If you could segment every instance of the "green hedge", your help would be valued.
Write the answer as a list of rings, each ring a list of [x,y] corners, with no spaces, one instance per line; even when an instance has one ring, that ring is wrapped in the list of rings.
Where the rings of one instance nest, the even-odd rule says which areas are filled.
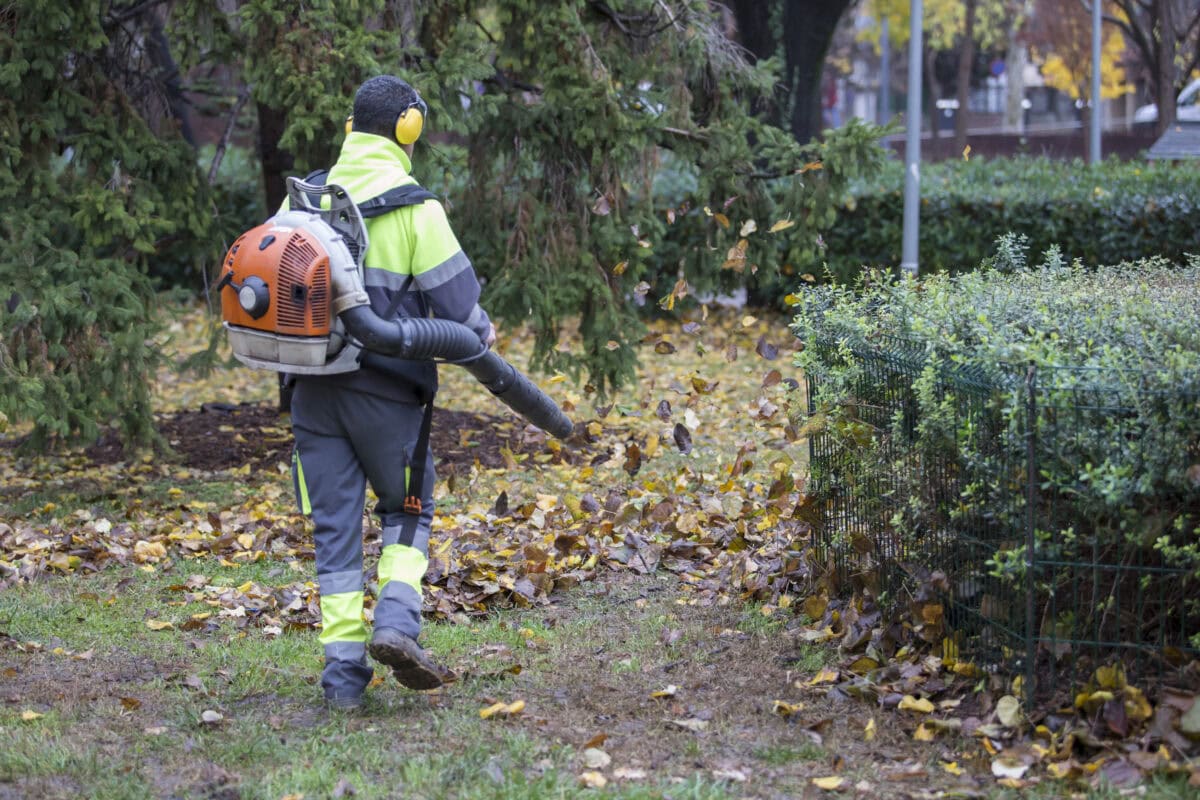
[[[798,292],[793,330],[806,347],[796,356],[812,392],[804,433],[814,442],[812,465],[815,507],[835,510],[824,521],[826,540],[841,553],[869,553],[873,565],[851,564],[854,575],[904,562],[947,575],[947,592],[969,612],[1012,633],[1026,624],[1025,605],[1008,599],[1026,591],[1036,598],[1035,636],[1054,640],[1047,651],[1063,654],[1062,638],[1094,646],[1140,641],[1200,649],[1200,357],[1200,257],[1179,265],[1160,258],[1092,269],[1070,264],[1053,248],[1036,268],[1027,266],[1024,242],[1010,235],[980,271],[912,279],[870,270],[856,286],[829,284]]]
[[[1009,232],[1026,236],[1034,252],[1043,252],[1056,243],[1068,261],[1078,258],[1087,263],[1115,263],[1160,255],[1177,262],[1187,254],[1200,252],[1200,169],[1193,165],[1109,160],[1098,165],[1033,158],[972,160],[922,165],[921,193],[920,268],[923,273],[972,269],[988,256],[997,238]],[[893,159],[877,177],[856,187],[838,212],[837,223],[825,237],[827,270],[837,280],[852,281],[864,265],[896,267],[901,259],[904,166]]]

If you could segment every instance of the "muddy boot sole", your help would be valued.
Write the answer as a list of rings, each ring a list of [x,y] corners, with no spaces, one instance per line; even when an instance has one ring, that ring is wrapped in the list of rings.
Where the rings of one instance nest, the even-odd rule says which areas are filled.
[[[373,659],[391,668],[396,679],[402,685],[411,689],[424,691],[438,688],[443,685],[443,670],[410,638],[399,634],[374,637],[367,650]]]

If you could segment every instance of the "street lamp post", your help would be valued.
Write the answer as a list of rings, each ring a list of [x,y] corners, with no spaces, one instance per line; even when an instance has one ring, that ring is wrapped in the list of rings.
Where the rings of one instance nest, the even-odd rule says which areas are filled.
[[[910,0],[910,27],[906,127],[906,163],[903,220],[903,236],[901,269],[907,274],[914,276],[918,274],[918,245],[920,190],[920,166],[922,63],[922,34],[923,0]]]

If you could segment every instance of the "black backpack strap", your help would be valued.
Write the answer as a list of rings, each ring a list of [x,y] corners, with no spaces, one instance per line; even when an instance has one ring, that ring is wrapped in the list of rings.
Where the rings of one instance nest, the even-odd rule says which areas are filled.
[[[398,543],[411,547],[416,537],[416,530],[422,511],[422,503],[421,496],[423,491],[425,466],[428,456],[434,404],[431,399],[425,406],[418,438],[414,446],[409,472],[406,496],[404,502],[405,517],[402,525]]]
[[[408,184],[394,188],[374,197],[357,204],[363,219],[377,217],[403,207],[421,204],[430,199],[438,199],[436,195],[417,184]]]

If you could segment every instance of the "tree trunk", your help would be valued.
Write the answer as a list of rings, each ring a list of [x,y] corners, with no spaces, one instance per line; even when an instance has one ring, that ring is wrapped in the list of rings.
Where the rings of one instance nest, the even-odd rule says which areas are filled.
[[[760,0],[732,0],[727,3],[733,14],[736,28],[736,40],[752,55],[752,63],[763,61],[776,55],[779,47],[775,29],[769,24],[770,15],[764,11],[763,4]],[[770,107],[763,110],[764,117],[774,124],[782,126],[786,123],[781,117],[781,108],[786,107],[786,99],[789,93],[786,84],[780,84],[773,93]]]
[[[968,126],[970,81],[976,49],[974,34],[977,0],[966,0],[964,11],[965,17],[962,44],[959,50],[956,79],[956,97],[957,105],[955,123],[955,152],[962,152],[967,144],[967,130]]]
[[[1158,18],[1158,27],[1159,35],[1155,42],[1156,101],[1158,110],[1157,134],[1161,135],[1176,121],[1176,98],[1175,29],[1174,10],[1172,0],[1156,0],[1155,4]]]
[[[936,54],[926,41],[923,45],[923,53],[925,64],[923,72],[927,80],[928,103],[930,123],[930,138],[938,138],[940,121],[937,103],[942,94],[942,87],[936,76]]]
[[[286,127],[286,114],[281,110],[272,108],[258,101],[257,108],[259,125],[258,130],[258,147],[268,214],[274,214],[286,196],[285,173],[294,168],[294,158],[293,154],[279,147],[279,141]]]
[[[791,106],[790,130],[798,142],[808,142],[819,134],[822,126],[821,83],[825,58],[840,19],[851,0],[785,0],[783,22],[785,67],[784,80]]]
[[[148,54],[158,74],[158,78],[163,86],[171,116],[177,121],[182,138],[193,148],[197,145],[190,121],[190,105],[184,96],[179,68],[171,54],[169,44],[163,28],[163,23],[158,14],[154,12],[147,14],[150,28],[146,44]]]

